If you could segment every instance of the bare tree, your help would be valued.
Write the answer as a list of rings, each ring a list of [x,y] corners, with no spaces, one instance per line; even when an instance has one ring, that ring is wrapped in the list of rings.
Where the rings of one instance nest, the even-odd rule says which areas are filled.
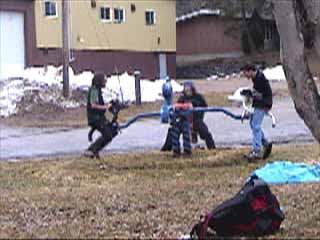
[[[316,139],[320,142],[320,98],[316,84],[314,80],[308,64],[308,58],[306,54],[306,45],[315,48],[319,57],[320,57],[320,0],[271,0],[276,21],[281,40],[282,59],[284,69],[287,79],[289,90],[295,105],[298,114],[304,121]]]

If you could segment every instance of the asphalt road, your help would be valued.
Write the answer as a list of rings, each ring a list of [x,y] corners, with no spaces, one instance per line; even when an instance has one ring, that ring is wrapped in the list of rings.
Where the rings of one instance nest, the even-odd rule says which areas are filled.
[[[78,155],[82,153],[88,146],[87,135],[89,129],[67,129],[55,128],[47,129],[15,128],[9,127],[2,125],[0,128],[0,160],[14,160],[55,156]],[[159,120],[149,120],[147,121],[139,122],[122,131],[105,150],[107,152],[117,153],[132,152],[140,152],[159,149],[164,140],[168,126],[160,124]],[[268,138],[277,143],[288,143],[311,142],[315,140],[296,113],[291,100],[287,99],[276,102],[272,112],[276,116],[278,123],[275,129],[271,127],[271,118],[266,118],[264,125],[265,132]],[[226,116],[220,113],[207,113],[206,120],[213,134],[218,147],[238,147],[242,145],[249,145],[251,141],[251,134],[248,122],[241,123]],[[241,113],[241,108],[227,108],[234,113]]]

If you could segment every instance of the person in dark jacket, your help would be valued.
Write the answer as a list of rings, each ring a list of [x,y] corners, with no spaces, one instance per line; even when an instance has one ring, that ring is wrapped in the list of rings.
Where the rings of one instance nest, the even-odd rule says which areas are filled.
[[[91,128],[100,131],[101,135],[95,142],[91,144],[84,154],[86,157],[95,158],[99,158],[99,153],[113,138],[113,137],[117,135],[117,131],[112,128],[112,124],[109,122],[105,116],[106,111],[112,107],[112,105],[104,102],[102,94],[102,90],[106,85],[106,78],[104,74],[98,73],[94,75],[92,81],[92,85],[88,91],[87,102],[87,114],[88,124]]]
[[[208,149],[215,149],[216,147],[212,135],[204,121],[204,113],[202,112],[203,113],[198,112],[193,114],[193,120],[192,129],[193,135],[198,134],[199,134],[201,139],[205,141]],[[178,100],[178,102],[182,103],[191,102],[193,107],[207,107],[207,104],[203,96],[197,92],[195,87],[192,81],[186,81],[183,85],[184,87],[183,94]],[[170,151],[172,148],[172,141],[171,137],[172,133],[172,128],[169,128],[166,139],[165,143],[161,149],[163,151]]]
[[[265,115],[271,110],[273,103],[272,90],[269,82],[266,78],[262,71],[256,69],[254,65],[249,64],[240,69],[241,71],[246,78],[252,80],[253,84],[253,89],[252,94],[253,101],[252,105],[254,109],[254,111],[250,119],[250,126],[252,131],[253,139],[252,146],[252,150],[246,157],[250,160],[255,160],[263,158],[267,158],[271,153],[272,147],[272,143],[268,142],[262,129],[262,125]],[[262,154],[262,147],[264,147],[264,151]]]

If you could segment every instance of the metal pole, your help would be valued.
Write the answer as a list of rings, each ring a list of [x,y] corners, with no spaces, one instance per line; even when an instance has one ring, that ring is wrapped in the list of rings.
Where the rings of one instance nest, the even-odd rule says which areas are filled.
[[[140,81],[141,75],[140,71],[136,71],[134,72],[135,80],[135,89],[136,101],[136,105],[141,105],[142,101],[141,100],[141,88]]]
[[[69,92],[69,66],[70,56],[69,27],[70,6],[70,1],[68,0],[62,0],[62,48],[62,52],[63,72],[63,97],[68,98],[70,93]]]

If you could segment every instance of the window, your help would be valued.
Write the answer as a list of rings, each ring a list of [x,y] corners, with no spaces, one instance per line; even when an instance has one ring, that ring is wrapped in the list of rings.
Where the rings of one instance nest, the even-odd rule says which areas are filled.
[[[125,14],[124,9],[119,8],[115,8],[114,11],[114,22],[117,23],[124,23],[125,21]]]
[[[155,12],[152,10],[148,10],[148,12],[147,10],[145,14],[146,20],[146,25],[154,25],[155,23]]]
[[[57,17],[57,5],[55,1],[51,0],[45,0],[44,4],[45,16],[50,17]]]
[[[112,21],[111,14],[111,8],[109,7],[101,7],[100,10],[100,16],[101,20],[106,22],[110,22]]]

